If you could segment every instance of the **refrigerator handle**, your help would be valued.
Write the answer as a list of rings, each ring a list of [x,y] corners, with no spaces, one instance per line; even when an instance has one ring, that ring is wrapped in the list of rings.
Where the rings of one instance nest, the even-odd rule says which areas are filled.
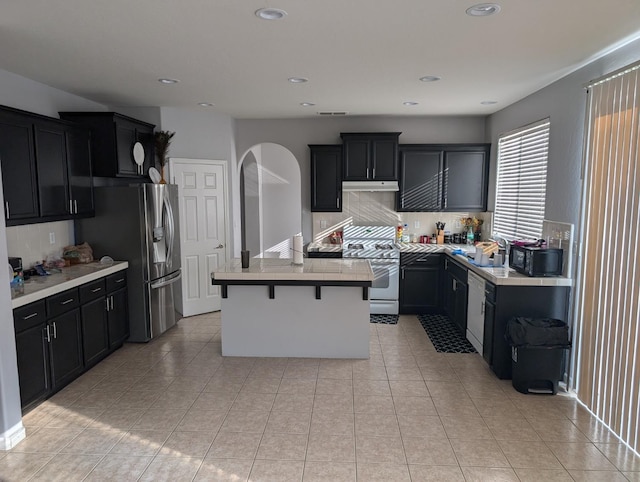
[[[163,287],[171,284],[181,279],[181,270],[177,272],[174,275],[169,278],[165,278],[155,283],[151,284],[151,288],[154,289],[162,288]]]
[[[175,239],[175,227],[173,210],[170,201],[168,189],[165,192],[164,206],[166,211],[166,215],[167,251],[167,257],[166,264],[167,268],[171,269],[173,251]]]

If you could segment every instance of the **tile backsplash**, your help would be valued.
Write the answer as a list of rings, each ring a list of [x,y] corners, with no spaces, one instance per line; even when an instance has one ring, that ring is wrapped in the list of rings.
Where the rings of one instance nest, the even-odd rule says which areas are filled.
[[[422,213],[418,212],[395,212],[395,192],[344,192],[343,197],[343,211],[338,213],[322,212],[312,212],[313,226],[313,241],[324,241],[332,232],[341,230],[343,226],[352,224],[357,225],[389,225],[408,224],[408,233],[414,233],[418,235],[430,235],[435,232],[435,222],[440,221],[445,223],[445,231],[460,232],[464,230],[460,221],[462,217],[474,216],[484,221],[481,232],[484,240],[491,232],[491,213],[447,212]]]
[[[21,257],[23,262],[23,267],[31,267],[35,264],[40,263],[50,255],[61,256],[64,247],[74,243],[74,226],[73,221],[61,221],[57,222],[44,223],[10,227],[6,227],[8,256],[13,257]],[[51,237],[50,233],[53,233],[54,243],[50,243]]]

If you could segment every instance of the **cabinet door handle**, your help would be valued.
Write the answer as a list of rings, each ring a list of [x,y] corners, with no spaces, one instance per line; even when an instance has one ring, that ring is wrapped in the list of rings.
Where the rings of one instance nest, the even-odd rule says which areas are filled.
[[[454,278],[452,281],[453,281],[453,291],[456,291],[457,289],[457,282]]]
[[[46,334],[47,342],[49,343],[51,342],[51,338],[49,328],[50,328],[49,325],[46,325]]]
[[[64,301],[59,304],[63,305],[66,305],[74,301],[74,299],[72,298],[69,299]]]
[[[107,312],[110,311],[109,304],[109,298],[105,298],[106,306],[106,310]]]
[[[69,211],[72,215],[73,213],[73,206],[72,202],[73,203],[72,199],[69,199]]]
[[[376,170],[375,166],[372,170],[372,179],[375,179],[376,177]]]
[[[95,288],[90,291],[93,293],[95,293],[101,291],[102,288],[100,287],[96,288]]]
[[[481,306],[481,314],[484,314],[485,312],[485,303],[486,302],[482,301]]]
[[[57,339],[57,327],[55,322],[52,323],[53,329],[53,338],[56,339]]]
[[[366,175],[367,179],[369,179],[369,172],[370,170],[368,166],[367,168]]]
[[[7,201],[5,202],[6,218],[9,219],[10,217],[9,202]]]
[[[74,213],[77,214],[78,212],[77,204],[77,200],[74,199],[73,204],[74,202]]]
[[[123,278],[121,278],[114,281],[117,283],[121,283],[125,281],[125,279]]]
[[[340,206],[339,201],[339,197],[336,197],[336,207],[339,208]]]
[[[401,269],[402,273],[402,278],[404,281],[405,277],[405,268],[403,268]]]
[[[36,312],[33,313],[23,317],[23,320],[27,320],[32,318],[38,315],[38,313]]]

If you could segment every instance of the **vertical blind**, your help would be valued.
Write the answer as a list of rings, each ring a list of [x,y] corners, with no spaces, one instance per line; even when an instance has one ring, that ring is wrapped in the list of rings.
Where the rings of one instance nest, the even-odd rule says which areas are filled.
[[[520,238],[537,239],[541,236],[545,205],[547,166],[550,122],[546,119],[500,137],[498,141],[498,160],[496,198],[493,229],[495,233],[510,239]]]
[[[640,63],[592,84],[588,90],[587,135],[585,142],[585,168],[582,219],[583,242],[579,275],[577,310],[577,393],[580,400],[618,435],[636,451],[640,448],[639,443],[640,348],[639,337],[640,261],[636,250],[640,244],[638,233],[640,229],[640,167],[639,158],[640,120]]]

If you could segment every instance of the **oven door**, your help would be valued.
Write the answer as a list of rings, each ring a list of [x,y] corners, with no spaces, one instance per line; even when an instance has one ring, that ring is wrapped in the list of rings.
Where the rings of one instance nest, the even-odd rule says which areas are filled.
[[[399,260],[395,259],[391,260],[387,259],[370,259],[369,261],[375,278],[369,291],[369,296],[371,308],[371,313],[382,314],[398,314],[399,285]]]

